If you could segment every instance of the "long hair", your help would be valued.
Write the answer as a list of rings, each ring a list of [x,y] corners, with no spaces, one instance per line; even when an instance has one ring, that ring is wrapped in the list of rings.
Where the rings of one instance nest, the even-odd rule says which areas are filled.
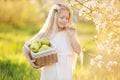
[[[30,41],[35,41],[33,40],[39,39],[43,37],[45,37],[52,38],[58,30],[58,28],[56,22],[57,17],[60,12],[60,10],[64,9],[69,11],[69,22],[71,22],[71,13],[70,9],[66,6],[62,4],[57,4],[53,5],[46,20],[42,28],[41,29]]]

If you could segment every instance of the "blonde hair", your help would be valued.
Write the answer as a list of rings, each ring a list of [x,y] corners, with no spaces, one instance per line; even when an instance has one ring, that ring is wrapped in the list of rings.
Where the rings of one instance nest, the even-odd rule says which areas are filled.
[[[69,22],[71,22],[71,12],[69,8],[65,5],[61,4],[56,4],[54,5],[53,5],[50,11],[45,23],[44,24],[42,28],[30,41],[35,41],[33,40],[39,39],[43,37],[45,37],[52,38],[58,30],[58,28],[56,22],[57,17],[60,12],[60,11],[64,9],[69,11]]]

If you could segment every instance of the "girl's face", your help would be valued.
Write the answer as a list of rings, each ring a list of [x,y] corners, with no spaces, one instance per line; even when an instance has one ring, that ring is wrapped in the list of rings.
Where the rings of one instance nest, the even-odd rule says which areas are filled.
[[[69,17],[70,15],[68,10],[63,9],[59,11],[61,12],[59,14],[58,12],[57,23],[58,28],[64,29],[66,26],[66,25],[69,21]]]

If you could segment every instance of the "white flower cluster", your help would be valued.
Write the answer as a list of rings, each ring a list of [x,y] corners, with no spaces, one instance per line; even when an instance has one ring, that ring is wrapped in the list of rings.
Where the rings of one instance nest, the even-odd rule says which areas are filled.
[[[119,64],[115,61],[109,61],[106,66],[106,69],[107,67],[108,71],[111,71],[113,66],[117,66],[115,65]]]
[[[91,59],[90,62],[91,66],[97,66],[99,68],[103,68],[103,67],[107,69],[108,71],[112,71],[112,68],[117,65],[118,65],[118,62],[116,61],[109,61],[107,62],[103,61],[102,55],[100,55],[96,56],[96,57]]]
[[[104,50],[106,52],[104,53],[112,54],[110,53],[116,54],[116,55],[120,53],[120,36],[119,38],[120,32],[120,0],[71,0],[77,2],[79,6],[80,5],[82,6],[79,9],[79,16],[84,17],[89,20],[92,20],[96,25],[96,29],[98,32],[96,36],[97,36],[97,46],[100,50]],[[111,56],[115,57],[112,55],[111,55]]]
[[[94,71],[96,67],[100,69],[101,71],[101,75],[103,75],[104,71],[106,74],[106,68],[108,72],[109,71],[112,71],[117,70],[116,71],[120,70],[120,41],[120,0],[71,0],[78,4],[79,6],[80,4],[79,11],[79,16],[82,17],[86,18],[87,20],[91,20],[95,23],[96,27],[97,33],[94,38],[96,40],[97,46],[101,51],[101,55],[96,56],[96,57],[91,59],[90,62],[90,63]],[[113,75],[114,79],[115,78],[114,80],[118,80],[118,76],[117,75]],[[115,74],[120,74],[120,72],[116,73],[115,71]],[[116,69],[116,66],[119,67],[119,68]],[[71,3],[75,4],[73,2]],[[108,76],[110,75],[105,75]],[[103,80],[102,78],[101,80]]]

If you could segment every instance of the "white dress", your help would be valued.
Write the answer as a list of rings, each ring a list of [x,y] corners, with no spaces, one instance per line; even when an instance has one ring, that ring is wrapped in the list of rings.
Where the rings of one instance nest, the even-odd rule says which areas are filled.
[[[73,54],[73,51],[69,41],[67,35],[65,31],[60,31],[62,32],[57,32],[55,36],[51,41],[53,42],[56,47],[58,56],[58,62],[49,66],[47,66],[42,69],[41,76],[40,80],[72,80],[72,64],[70,56]]]

